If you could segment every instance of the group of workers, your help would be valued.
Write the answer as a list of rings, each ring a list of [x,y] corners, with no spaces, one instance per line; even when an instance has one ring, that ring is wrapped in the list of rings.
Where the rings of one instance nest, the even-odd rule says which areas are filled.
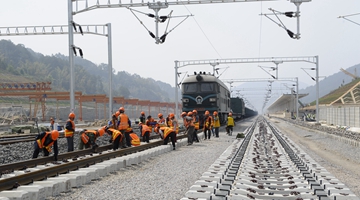
[[[107,126],[102,127],[97,130],[84,130],[80,132],[80,140],[79,149],[90,148],[95,152],[98,146],[95,141],[98,137],[103,136],[105,132],[111,136],[109,142],[113,144],[113,151],[119,148],[121,143],[122,148],[140,145],[140,139],[131,127],[131,122],[129,118],[125,113],[124,107],[120,107],[118,111],[113,114],[112,117]],[[170,140],[175,151],[176,136],[179,131],[179,124],[175,117],[174,113],[170,113],[165,119],[162,113],[158,113],[158,119],[156,122],[150,115],[145,119],[145,113],[141,112],[138,123],[141,137],[143,138],[143,142],[149,143],[151,133],[152,133],[153,128],[155,133],[160,135],[163,140],[163,144],[167,145]],[[59,136],[59,132],[54,128],[54,120],[51,118],[50,126],[52,130],[51,131],[39,133],[35,140],[33,158],[37,158],[40,151],[43,150],[44,156],[48,156],[50,154],[52,145],[54,148],[54,160],[57,161],[58,149],[57,140]],[[196,110],[191,111],[193,112],[184,112],[181,114],[188,138],[188,145],[192,145],[194,141],[199,143],[199,138],[196,136],[200,126],[199,117]],[[220,119],[216,111],[213,112],[213,117],[211,116],[209,111],[205,111],[203,129],[205,136],[205,140],[211,138],[211,132],[214,137],[219,137]],[[74,151],[74,139],[75,125],[74,121],[75,117],[75,113],[70,113],[69,118],[66,123],[64,134],[67,140],[68,152]],[[231,113],[229,113],[227,123],[227,134],[231,135],[232,131],[232,128],[235,124]]]

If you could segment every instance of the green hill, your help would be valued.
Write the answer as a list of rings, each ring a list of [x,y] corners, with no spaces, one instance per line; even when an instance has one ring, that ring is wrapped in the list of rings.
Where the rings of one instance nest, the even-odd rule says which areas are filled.
[[[52,90],[57,91],[70,91],[70,71],[68,57],[61,54],[57,54],[49,56],[45,56],[30,49],[20,44],[16,45],[9,40],[0,40],[0,82],[34,82],[51,81]],[[149,78],[143,78],[136,74],[130,74],[124,71],[113,74],[113,96],[122,96],[126,98],[135,98],[166,102],[174,101],[174,88],[169,84]],[[103,64],[97,65],[88,60],[77,57],[75,57],[75,91],[82,91],[83,94],[109,94],[108,90],[109,86],[108,75],[108,64]]]

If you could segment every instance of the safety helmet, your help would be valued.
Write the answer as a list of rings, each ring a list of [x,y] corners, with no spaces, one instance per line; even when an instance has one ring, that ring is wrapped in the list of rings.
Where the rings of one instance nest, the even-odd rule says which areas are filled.
[[[197,110],[193,110],[192,112],[196,114],[197,114]]]
[[[69,118],[75,118],[75,114],[74,113],[70,113],[69,116]]]
[[[51,137],[53,141],[54,139],[54,141],[58,139],[59,135],[59,132],[57,130],[53,130],[51,133]]]
[[[118,110],[115,114],[116,118],[117,117],[121,114],[120,113]]]
[[[145,115],[145,111],[144,113],[142,110],[141,115]]]
[[[205,111],[205,115],[209,115],[210,114],[209,111]]]
[[[181,115],[183,117],[187,115],[187,113],[186,112],[182,112]]]
[[[213,115],[218,115],[218,113],[219,112],[215,111],[214,110]]]
[[[122,112],[126,112],[125,111],[124,107],[120,107],[119,110],[120,114]]]
[[[187,116],[192,116],[193,115],[193,111],[192,113],[191,111],[187,113]]]
[[[104,132],[105,134],[105,130],[102,126],[102,128],[98,129],[99,136],[103,136]]]
[[[174,118],[175,117],[174,113],[170,113],[169,116],[170,118]]]
[[[232,113],[229,113],[229,116],[232,116]]]
[[[160,113],[158,115],[159,118],[163,117],[163,115],[164,114]]]

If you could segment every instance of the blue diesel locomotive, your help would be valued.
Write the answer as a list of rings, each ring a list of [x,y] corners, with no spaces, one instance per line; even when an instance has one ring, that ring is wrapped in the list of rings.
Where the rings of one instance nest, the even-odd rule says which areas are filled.
[[[199,74],[190,75],[183,80],[181,89],[182,93],[182,107],[184,112],[188,112],[190,111],[197,110],[199,115],[200,123],[206,110],[208,110],[211,114],[215,111],[217,111],[220,118],[222,124],[226,121],[228,113],[231,112],[230,103],[230,92],[226,85],[215,76],[204,72],[197,73]]]

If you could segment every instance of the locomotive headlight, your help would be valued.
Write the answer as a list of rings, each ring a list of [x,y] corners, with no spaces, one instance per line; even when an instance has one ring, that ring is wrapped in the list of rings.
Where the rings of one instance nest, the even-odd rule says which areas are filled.
[[[185,98],[181,100],[185,103],[188,103],[189,101],[189,99],[187,98]]]
[[[216,102],[216,98],[210,98],[209,101],[212,102]]]

